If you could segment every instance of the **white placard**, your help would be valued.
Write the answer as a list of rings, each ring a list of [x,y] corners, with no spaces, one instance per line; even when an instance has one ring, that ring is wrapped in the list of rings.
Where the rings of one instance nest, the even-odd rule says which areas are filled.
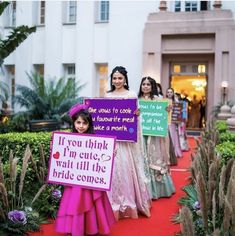
[[[114,155],[114,150],[116,138],[114,137],[89,134],[84,134],[60,132],[53,132],[48,174],[48,182],[63,185],[78,185],[90,188],[102,190],[109,190],[111,185],[112,174]]]

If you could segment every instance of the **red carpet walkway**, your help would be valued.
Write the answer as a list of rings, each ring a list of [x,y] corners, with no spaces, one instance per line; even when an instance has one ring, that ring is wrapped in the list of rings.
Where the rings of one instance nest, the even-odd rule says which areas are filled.
[[[153,201],[153,206],[151,210],[151,218],[140,217],[139,219],[126,219],[118,221],[111,229],[109,236],[161,236],[172,236],[176,233],[180,231],[180,226],[172,223],[171,218],[174,214],[178,212],[179,207],[177,204],[178,199],[184,195],[184,194],[181,188],[186,185],[189,174],[187,170],[189,168],[191,160],[191,152],[195,146],[194,138],[188,138],[189,143],[190,147],[190,151],[184,153],[183,158],[178,159],[178,165],[171,168],[173,181],[176,189],[176,193],[170,198],[162,198],[158,200]],[[65,236],[65,234],[60,234],[55,232],[53,224],[44,225],[41,232],[29,234],[31,236]]]

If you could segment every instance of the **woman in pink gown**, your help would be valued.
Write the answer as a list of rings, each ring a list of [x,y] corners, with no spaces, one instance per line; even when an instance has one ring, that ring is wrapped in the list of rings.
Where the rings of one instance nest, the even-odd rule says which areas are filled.
[[[106,193],[105,191],[101,191],[88,189],[79,186],[75,186],[69,187],[65,187],[63,195],[57,215],[56,222],[56,231],[62,233],[67,233],[73,236],[93,235],[100,234],[109,234],[110,230],[110,227],[115,221],[114,215]],[[93,127],[91,115],[89,114],[84,105],[78,104],[71,108],[69,114],[73,121],[73,132],[84,133],[93,133]]]
[[[117,154],[114,163],[114,168],[111,189],[108,193],[108,196],[114,212],[116,219],[125,218],[138,218],[138,212],[150,218],[151,196],[148,187],[150,180],[145,176],[144,167],[144,149],[141,129],[139,124],[137,138],[138,139],[136,143],[123,141],[117,141]],[[106,95],[107,98],[137,98],[137,95],[133,91],[129,91],[127,72],[125,68],[121,66],[116,66],[111,73],[111,90]]]

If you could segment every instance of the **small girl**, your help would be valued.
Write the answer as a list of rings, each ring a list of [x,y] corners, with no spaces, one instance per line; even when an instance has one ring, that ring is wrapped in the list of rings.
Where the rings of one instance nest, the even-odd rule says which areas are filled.
[[[73,236],[77,236],[101,234],[109,234],[110,230],[110,227],[115,221],[114,215],[106,193],[105,191],[101,191],[88,189],[78,186],[66,186],[63,195],[57,215],[56,222],[56,232],[67,233]],[[79,133],[94,133],[93,128],[92,117],[86,109],[85,105],[77,104],[70,109],[69,114],[73,121],[73,127],[72,132]]]

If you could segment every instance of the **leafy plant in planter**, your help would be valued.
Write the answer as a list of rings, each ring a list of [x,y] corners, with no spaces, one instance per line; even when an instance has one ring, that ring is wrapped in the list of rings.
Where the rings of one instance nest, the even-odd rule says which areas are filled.
[[[218,131],[220,134],[225,132],[229,129],[228,128],[226,121],[219,121],[219,120],[215,122],[215,129],[218,130]]]
[[[29,114],[30,119],[60,119],[76,101],[79,92],[83,86],[78,86],[73,80],[64,78],[60,78],[59,80],[53,79],[49,79],[45,80],[43,77],[36,73],[30,73],[32,74],[27,74],[31,87],[29,87],[22,85],[17,85],[17,89],[18,95],[14,96],[14,101],[23,107],[27,109],[26,113]]]
[[[215,149],[218,154],[219,158],[220,157],[222,165],[223,165],[227,164],[228,160],[232,159],[230,158],[235,158],[235,142],[233,142],[227,141],[229,142],[224,142],[220,144],[217,145]]]
[[[55,185],[47,184],[46,182],[46,178],[48,169],[47,167],[45,154],[42,145],[39,145],[40,160],[41,161],[35,162],[31,155],[31,162],[34,173],[36,173],[37,180],[42,186],[37,193],[31,203],[34,208],[35,209],[42,215],[47,218],[55,218],[56,216],[57,211],[60,199],[62,194],[61,193],[62,187]]]
[[[41,221],[38,213],[33,210],[30,206],[29,202],[28,195],[24,195],[27,198],[23,198],[23,194],[24,182],[29,160],[31,156],[31,152],[28,146],[24,153],[22,169],[19,168],[18,163],[19,158],[14,158],[11,151],[9,157],[9,161],[5,166],[0,159],[0,195],[1,199],[0,210],[0,233],[4,235],[26,235],[26,232],[30,230],[32,231],[39,230],[39,224]]]
[[[218,140],[220,140],[214,127],[212,130],[207,130],[203,136],[201,142],[197,141],[198,146],[191,166],[191,177],[192,183],[184,188],[186,195],[185,197],[181,198],[179,202],[184,207],[180,210],[180,214],[176,215],[174,220],[181,223],[181,235],[188,236],[194,235],[201,236],[207,235],[230,236],[235,235],[235,165],[234,158],[230,158],[223,163],[223,158],[216,153],[215,148]],[[232,147],[228,147],[227,152]]]
[[[203,236],[205,235],[205,231],[203,228],[203,222],[202,217],[201,206],[197,196],[197,192],[194,185],[190,184],[182,188],[186,195],[183,197],[179,199],[178,203],[183,207],[180,211],[179,214],[174,215],[172,219],[173,222],[182,224],[182,227],[183,235],[192,235]],[[184,225],[184,219],[186,223]]]
[[[61,78],[57,80],[53,78],[54,79],[45,79],[37,73],[27,74],[30,83],[30,87],[23,85],[17,85],[17,90],[18,94],[14,97],[14,101],[22,107],[26,108],[26,112],[22,112],[31,120],[45,120],[54,119],[60,121],[67,118],[67,113],[70,107],[76,103],[78,99],[78,94],[80,90],[85,86],[83,85],[78,85],[75,81],[71,79]]]
[[[5,133],[14,132],[22,132],[26,131],[27,125],[28,127],[28,122],[29,118],[28,118],[27,114],[21,113],[23,112],[18,112],[18,113],[14,115],[9,118],[6,119],[5,122],[0,123],[0,132],[1,134]]]
[[[225,132],[220,135],[219,143],[220,141],[220,143],[227,142],[231,142],[235,143],[235,133],[229,132],[230,131],[226,132]]]

